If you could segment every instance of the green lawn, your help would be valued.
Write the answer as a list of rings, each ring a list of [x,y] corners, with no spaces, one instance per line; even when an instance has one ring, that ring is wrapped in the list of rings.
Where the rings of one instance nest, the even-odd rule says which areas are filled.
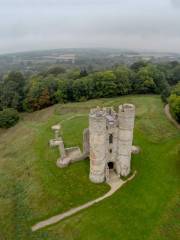
[[[136,240],[177,240],[180,236],[180,205],[178,188],[180,188],[180,133],[166,118],[163,111],[163,105],[159,96],[146,96],[140,95],[117,98],[93,100],[88,102],[57,105],[34,113],[22,115],[22,120],[14,127],[8,130],[0,130],[0,240],[107,240],[111,239]],[[101,195],[108,191],[109,187],[105,184],[95,185],[88,180],[89,169],[89,160],[79,162],[65,169],[56,168],[56,160],[58,156],[58,150],[49,148],[48,143],[49,139],[53,137],[50,126],[61,121],[63,135],[66,146],[82,146],[82,132],[88,125],[88,112],[91,107],[112,105],[116,108],[121,103],[134,103],[136,107],[136,119],[134,139],[134,143],[142,148],[141,154],[133,157],[132,164],[139,174],[130,182],[108,199],[57,224],[33,233],[30,228],[34,223],[84,203]]]

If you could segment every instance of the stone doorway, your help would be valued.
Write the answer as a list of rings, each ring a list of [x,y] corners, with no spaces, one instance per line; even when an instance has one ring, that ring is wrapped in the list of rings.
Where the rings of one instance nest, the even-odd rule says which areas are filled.
[[[108,162],[108,166],[109,170],[113,170],[114,168],[114,163],[112,162]]]
[[[115,166],[114,162],[108,162],[106,166],[106,174],[105,172],[106,176],[105,174],[106,182],[114,181],[114,179],[117,180],[118,176],[116,173]]]

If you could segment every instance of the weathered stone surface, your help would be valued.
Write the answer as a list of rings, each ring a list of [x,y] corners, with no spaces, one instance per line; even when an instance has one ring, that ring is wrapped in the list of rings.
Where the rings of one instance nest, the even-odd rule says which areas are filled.
[[[80,148],[78,147],[73,147],[69,148],[66,148],[66,154],[69,158],[73,160],[74,159],[78,157],[82,154]]]
[[[89,154],[90,149],[89,136],[89,128],[85,128],[87,129],[84,129],[83,136],[83,153],[85,153]]]
[[[65,168],[66,167],[70,164],[71,160],[70,158],[66,157],[64,158],[59,158],[57,161],[57,166],[61,168]]]
[[[59,136],[60,131],[61,127],[61,125],[59,124],[52,126],[52,130],[53,130],[55,135],[55,139],[57,139]]]
[[[136,146],[132,146],[132,154],[139,154],[141,150],[140,147]]]

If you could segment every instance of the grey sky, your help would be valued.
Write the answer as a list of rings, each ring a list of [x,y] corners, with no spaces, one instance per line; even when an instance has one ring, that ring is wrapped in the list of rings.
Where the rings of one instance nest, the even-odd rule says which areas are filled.
[[[80,47],[101,47],[120,48],[180,52],[180,0],[0,0],[0,14],[1,18],[0,25],[0,53],[23,51],[41,49],[65,48]]]

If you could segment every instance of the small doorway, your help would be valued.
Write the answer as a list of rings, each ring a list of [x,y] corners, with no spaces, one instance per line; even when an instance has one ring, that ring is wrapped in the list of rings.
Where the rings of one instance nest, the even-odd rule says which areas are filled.
[[[114,169],[114,163],[112,162],[108,162],[108,168],[111,169],[109,170]]]

